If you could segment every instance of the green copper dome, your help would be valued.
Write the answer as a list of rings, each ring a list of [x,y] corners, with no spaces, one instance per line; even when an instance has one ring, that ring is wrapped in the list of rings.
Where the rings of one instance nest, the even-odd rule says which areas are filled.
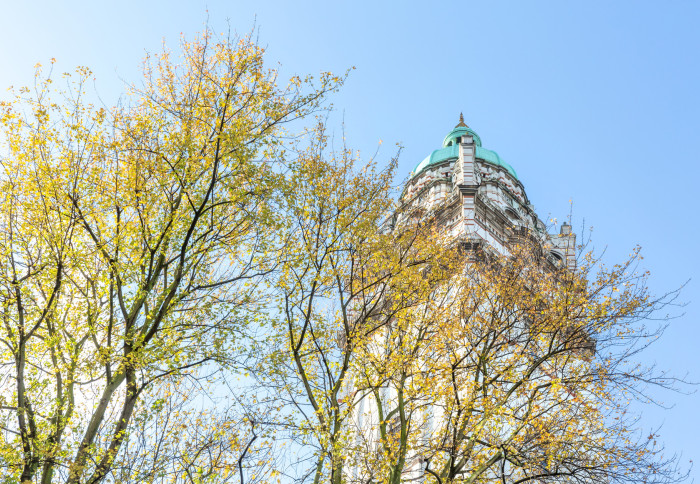
[[[434,151],[416,166],[413,171],[413,176],[415,176],[422,172],[424,169],[432,165],[445,161],[458,159],[458,145],[453,144],[452,146],[447,147]]]
[[[501,167],[507,171],[517,180],[518,178],[514,169],[507,163],[494,151],[483,148],[481,140],[477,133],[465,124],[462,116],[460,113],[460,122],[444,139],[442,148],[434,151],[417,165],[412,172],[414,177],[430,166],[444,162],[458,159],[459,155],[459,143],[464,135],[469,135],[473,137],[475,145],[475,158],[479,159],[493,165]]]
[[[443,143],[443,147],[451,146],[452,145],[458,144],[457,138],[460,138],[466,135],[471,135],[474,139],[474,141],[477,146],[482,146],[481,139],[477,133],[467,126],[460,126],[458,125],[445,137]]]

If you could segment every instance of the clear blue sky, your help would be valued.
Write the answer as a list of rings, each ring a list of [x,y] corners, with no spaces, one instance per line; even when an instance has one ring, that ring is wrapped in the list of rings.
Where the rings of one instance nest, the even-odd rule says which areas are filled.
[[[226,31],[228,18],[232,29],[245,33],[256,25],[271,62],[281,62],[284,73],[342,72],[352,65],[357,68],[333,103],[344,116],[349,143],[371,154],[383,139],[380,156],[389,158],[397,141],[404,146],[400,171],[403,177],[439,144],[463,110],[467,123],[479,133],[486,147],[495,150],[515,168],[541,218],[565,218],[573,199],[575,221],[594,227],[594,241],[612,261],[621,259],[637,244],[644,246],[644,267],[652,272],[651,286],[657,293],[674,288],[691,278],[682,298],[691,303],[646,359],[679,375],[700,380],[700,289],[698,202],[700,104],[700,1],[465,1],[455,2],[363,1],[130,1],[5,2],[0,17],[0,88],[31,82],[34,64],[56,57],[60,72],[81,64],[91,67],[97,77],[97,87],[105,100],[114,101],[122,90],[121,79],[138,81],[138,65],[146,51],[158,50],[163,40],[175,48],[181,32],[188,36],[201,29],[208,16],[211,28]],[[646,408],[642,422],[647,428],[663,423],[662,436],[670,450],[684,453],[684,459],[700,459],[700,395],[668,395],[663,400],[676,406],[667,412]]]

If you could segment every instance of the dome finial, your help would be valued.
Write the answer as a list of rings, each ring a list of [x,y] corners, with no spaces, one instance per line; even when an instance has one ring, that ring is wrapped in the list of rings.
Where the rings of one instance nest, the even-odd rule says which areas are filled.
[[[455,127],[455,128],[460,127],[468,127],[466,123],[464,122],[463,113],[460,112],[459,122]]]

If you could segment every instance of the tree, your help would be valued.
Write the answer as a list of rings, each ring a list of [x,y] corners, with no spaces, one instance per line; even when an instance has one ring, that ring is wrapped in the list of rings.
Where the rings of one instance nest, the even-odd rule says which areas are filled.
[[[3,369],[1,411],[0,464],[8,481],[98,483],[110,475],[119,480],[149,480],[157,477],[194,482],[222,481],[234,473],[248,448],[251,419],[239,413],[234,417],[199,409],[196,404],[216,363],[232,357],[240,330],[247,324],[260,278],[276,266],[268,235],[275,226],[271,200],[279,171],[271,160],[282,151],[281,125],[319,110],[326,94],[339,86],[343,80],[324,72],[318,81],[293,77],[286,88],[277,87],[277,72],[263,67],[263,50],[250,38],[219,38],[206,31],[192,42],[183,41],[179,63],[167,51],[145,59],[143,86],[130,86],[128,104],[112,109],[97,108],[86,101],[90,71],[80,67],[63,90],[54,90],[51,77],[37,73],[36,90],[20,89],[13,101],[3,103],[0,121],[5,150],[2,160],[2,236],[0,243],[1,362]],[[196,422],[199,436],[184,445],[181,431],[194,432],[185,422]],[[238,418],[242,422],[237,431],[222,432]],[[197,460],[195,449],[209,461]],[[219,457],[208,451],[219,447]]]
[[[566,268],[543,257],[537,245],[513,245],[508,256],[469,250],[443,232],[432,214],[401,205],[392,195],[392,166],[381,172],[346,148],[337,153],[328,149],[322,126],[316,140],[291,166],[280,211],[285,224],[280,236],[285,250],[276,278],[270,280],[274,309],[268,311],[269,325],[263,344],[255,346],[260,358],[249,367],[262,396],[279,404],[278,439],[290,439],[293,466],[283,467],[291,481],[397,483],[416,478],[438,483],[477,482],[669,482],[682,479],[673,456],[665,459],[655,439],[640,435],[627,407],[631,398],[646,400],[645,385],[675,388],[676,380],[635,363],[639,352],[663,333],[663,326],[646,328],[645,321],[674,302],[676,291],[655,299],[647,292],[647,274],[634,273],[638,250],[623,264],[607,269],[590,253],[582,255],[577,267]]]
[[[430,482],[667,482],[676,479],[674,458],[664,459],[652,436],[639,436],[625,408],[630,398],[645,398],[645,384],[673,387],[674,380],[634,363],[639,351],[661,334],[663,327],[647,329],[644,322],[673,301],[675,293],[655,299],[647,291],[645,274],[634,274],[636,251],[626,263],[607,269],[589,254],[570,270],[544,260],[536,247],[514,245],[508,257],[469,250],[442,230],[432,214],[406,207],[394,189],[395,159],[385,170],[348,149],[332,150],[322,122],[299,142],[282,125],[312,115],[344,80],[324,72],[318,81],[293,77],[286,88],[277,87],[277,72],[263,68],[263,51],[250,38],[218,38],[207,31],[193,42],[184,42],[179,62],[166,51],[145,61],[143,86],[129,88],[129,102],[109,110],[88,104],[85,84],[92,74],[81,67],[61,91],[39,72],[35,90],[20,89],[13,101],[2,104],[0,283],[0,366],[0,467],[6,482],[269,482],[283,475],[293,481],[393,483],[421,477]]]
[[[675,458],[665,458],[654,434],[642,436],[627,408],[631,399],[646,399],[648,384],[673,389],[677,380],[642,366],[634,357],[663,331],[663,327],[647,328],[644,322],[675,300],[676,292],[655,299],[648,293],[645,274],[634,273],[638,250],[625,263],[606,269],[588,253],[573,271],[551,265],[531,246],[514,246],[508,256],[485,254],[465,260],[444,283],[434,286],[431,298],[388,325],[386,339],[362,358],[359,384],[373,395],[374,429],[364,429],[366,456],[358,482],[399,482],[403,479],[425,476],[428,482],[444,483],[499,482],[672,482],[684,478],[675,465]]]
[[[326,481],[339,484],[345,479],[346,465],[352,454],[352,443],[349,439],[349,421],[356,400],[352,392],[353,367],[359,349],[378,334],[398,310],[416,299],[393,297],[418,291],[430,282],[421,276],[420,268],[439,255],[440,247],[427,237],[429,233],[421,230],[394,232],[385,230],[387,218],[395,206],[393,181],[395,162],[380,171],[373,161],[363,163],[353,151],[344,146],[337,152],[329,149],[324,125],[320,123],[315,139],[290,166],[286,193],[279,211],[283,214],[284,228],[281,235],[285,249],[283,259],[271,289],[276,309],[270,316],[271,324],[267,341],[272,351],[262,353],[264,358],[252,372],[264,386],[272,388],[275,400],[283,400],[286,408],[284,424],[294,442],[297,461],[306,460],[314,464],[297,476],[303,480],[306,474],[315,483]]]

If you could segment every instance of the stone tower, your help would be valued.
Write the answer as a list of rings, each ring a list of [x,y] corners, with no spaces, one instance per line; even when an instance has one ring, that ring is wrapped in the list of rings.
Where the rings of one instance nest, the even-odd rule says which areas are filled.
[[[404,223],[428,220],[467,251],[479,251],[507,256],[514,252],[515,245],[525,244],[533,250],[545,269],[559,270],[574,269],[576,261],[576,239],[569,224],[563,224],[557,233],[549,234],[546,225],[538,217],[515,170],[494,151],[484,148],[478,134],[466,124],[460,114],[459,123],[445,136],[441,148],[435,150],[415,167],[400,196],[404,210],[399,210],[388,224],[387,230],[400,230]],[[402,425],[394,411],[379,414],[377,398],[386,411],[399,393],[389,384],[385,384],[377,395],[348,390],[357,400],[353,419],[356,432],[356,446],[366,445],[368,449],[379,448],[380,436],[378,428],[383,418],[388,434],[397,435]],[[426,404],[421,415],[413,417],[415,428],[421,428],[421,438],[426,439],[445,418],[444,409],[432,404]],[[427,459],[417,450],[407,454],[401,482],[424,482]],[[384,351],[384,341],[389,341],[391,328],[388,326],[375,334],[377,352]],[[348,473],[348,482],[362,482],[363,470],[362,465],[355,465]]]
[[[494,151],[484,148],[478,134],[466,124],[461,113],[459,123],[445,136],[441,148],[435,150],[415,167],[403,191],[402,200],[405,204],[434,213],[441,227],[468,247],[495,251],[500,254],[507,255],[512,244],[525,240],[535,244],[552,264],[573,268],[575,263],[575,235],[568,224],[562,224],[559,233],[549,234],[545,225],[538,217],[515,170]]]

